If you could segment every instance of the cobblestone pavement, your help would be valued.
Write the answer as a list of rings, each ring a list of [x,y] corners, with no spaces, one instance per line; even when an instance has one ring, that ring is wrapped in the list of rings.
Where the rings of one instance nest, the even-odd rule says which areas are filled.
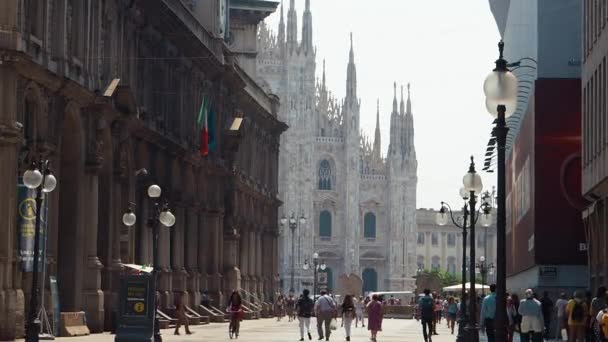
[[[242,322],[241,335],[237,341],[244,342],[290,342],[299,340],[299,332],[298,323],[285,320],[278,322],[274,319],[262,319],[260,320],[251,320]],[[414,320],[385,319],[383,323],[383,331],[378,334],[377,340],[381,342],[422,342],[421,324]],[[177,336],[173,335],[173,330],[162,330],[163,341],[194,341],[209,342],[230,341],[227,331],[228,327],[227,323],[213,323],[208,325],[191,327],[194,334]],[[114,340],[114,336],[109,334],[96,334],[84,337],[60,338],[55,340],[61,342],[110,342]],[[438,328],[439,335],[433,337],[433,342],[455,342],[455,335],[450,335],[444,320]],[[351,341],[369,341],[369,333],[366,328],[353,328]],[[331,336],[330,341],[345,341],[345,336],[343,328],[338,328]],[[316,324],[313,318],[311,325],[313,341],[317,341]],[[183,334],[183,327],[181,333]]]

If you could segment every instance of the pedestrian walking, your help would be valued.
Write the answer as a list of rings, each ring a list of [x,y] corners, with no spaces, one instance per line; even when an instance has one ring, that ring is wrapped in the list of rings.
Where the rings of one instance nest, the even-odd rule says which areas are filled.
[[[319,338],[319,340],[324,340],[329,341],[331,333],[330,325],[332,320],[337,316],[337,311],[336,304],[333,299],[329,296],[325,290],[321,290],[320,296],[315,303],[314,307],[317,320],[317,327]]]
[[[544,322],[544,334],[546,338],[549,338],[549,334],[552,316],[552,313],[554,305],[553,301],[549,298],[549,295],[547,291],[545,291],[544,290],[542,299],[540,301],[543,314]]]
[[[430,290],[425,288],[424,292],[424,296],[419,299],[417,309],[416,318],[420,320],[422,325],[423,337],[425,342],[432,342],[432,329],[434,318],[434,303],[433,299],[430,295]]]
[[[189,328],[189,322],[188,318],[186,314],[185,305],[185,292],[177,292],[175,299],[176,299],[175,304],[177,320],[176,327],[174,333],[176,335],[180,335],[179,330],[182,324],[184,325],[186,334],[190,335],[192,333]]]
[[[608,341],[608,308],[604,308],[606,309],[601,310],[596,317],[596,319],[600,328],[600,337],[599,341],[604,342]]]
[[[518,309],[519,313],[522,317],[520,338],[521,342],[542,342],[543,339],[544,321],[541,302],[536,299],[532,290],[528,289],[525,293],[527,297],[521,301]]]
[[[281,294],[279,294],[275,303],[275,316],[277,317],[277,321],[280,321],[284,315],[285,304],[285,300],[283,295]]]
[[[494,321],[496,309],[496,285],[491,283],[490,288],[490,293],[483,299],[481,307],[480,322],[481,330],[485,332],[487,336],[488,342],[495,342],[495,330]]]
[[[557,311],[557,336],[560,340],[563,335],[561,330],[566,330],[565,336],[568,336],[568,318],[566,314],[566,308],[568,301],[566,293],[562,291],[559,298],[555,304]]]
[[[437,324],[440,323],[441,319],[441,309],[442,311],[441,299],[439,295],[435,292],[432,293],[432,297],[434,300],[434,318],[432,328],[432,334],[434,335],[438,335],[436,328],[437,328]]]
[[[519,296],[515,293],[514,292],[511,296],[514,305],[516,310],[517,314],[514,324],[514,331],[518,333],[521,333],[521,325],[522,317],[519,313],[519,309],[520,301]]]
[[[352,323],[355,318],[355,307],[352,295],[346,295],[341,306],[341,313],[342,321],[341,325],[344,327],[346,336],[346,341],[350,341]]]
[[[597,289],[596,297],[592,300],[591,304],[590,317],[590,326],[593,330],[594,336],[594,341],[601,342],[601,333],[600,322],[602,321],[597,320],[598,313],[603,311],[607,307],[606,292],[606,287],[602,286]]]
[[[451,330],[451,334],[454,334],[455,323],[457,318],[458,311],[458,307],[453,296],[449,296],[447,300],[446,309],[446,319],[448,322],[448,326]]]
[[[566,307],[566,312],[568,319],[568,325],[569,329],[568,334],[568,342],[582,342],[586,339],[587,317],[589,312],[587,303],[585,301],[585,292],[581,290],[574,291],[574,298],[569,301]]]
[[[304,341],[304,335],[305,329],[309,340],[313,340],[310,331],[310,320],[313,312],[314,306],[314,302],[309,296],[310,293],[308,289],[304,289],[302,295],[297,302],[295,307],[297,312],[299,324],[300,334],[300,341]]]
[[[515,328],[518,316],[517,308],[516,307],[511,296],[508,296],[507,299],[507,306],[506,306],[508,322],[507,331],[507,342],[513,342]]]
[[[294,312],[296,301],[293,293],[290,293],[288,297],[285,302],[286,310],[288,318],[289,323],[290,322],[295,320],[295,312]]]
[[[378,295],[374,294],[371,301],[367,306],[368,320],[368,329],[371,333],[371,341],[376,341],[377,333],[382,330],[383,310],[383,306]]]
[[[359,327],[358,326],[359,321],[361,321],[362,327],[365,327],[364,314],[365,306],[364,299],[361,295],[358,300],[355,304],[355,312],[356,314],[355,327]]]

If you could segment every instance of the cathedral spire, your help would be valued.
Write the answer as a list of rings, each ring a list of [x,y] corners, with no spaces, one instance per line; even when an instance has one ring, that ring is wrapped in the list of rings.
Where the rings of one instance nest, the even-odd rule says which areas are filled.
[[[397,89],[396,82],[394,82],[394,91],[393,108],[393,113],[398,113],[397,100]]]
[[[284,16],[283,1],[281,0],[280,17],[278,33],[278,42],[281,47],[285,44],[285,27]]]
[[[404,97],[403,86],[402,84],[401,87],[401,92],[400,109],[400,113],[402,116],[405,115]]]
[[[322,84],[321,82],[322,89],[326,89],[326,63],[325,59],[323,59],[323,63],[322,78]]]
[[[407,86],[408,93],[407,98],[407,113],[410,114],[411,114],[411,108],[410,91],[410,83],[408,83]]]
[[[380,113],[379,104],[379,99],[377,99],[377,107],[376,124],[374,140],[373,151],[373,157],[376,162],[380,162],[381,158],[381,136],[379,118],[379,111]]]
[[[288,12],[287,21],[288,19],[287,26],[287,45],[290,51],[293,51],[297,46],[297,16],[295,8],[295,0],[290,0],[290,7]]]
[[[353,103],[357,101],[357,95],[356,90],[357,92],[356,67],[354,61],[353,37],[351,31],[350,35],[350,39],[351,45],[349,55],[349,61],[347,71],[347,80],[346,99],[348,103]]]
[[[303,15],[302,38],[301,46],[303,52],[307,55],[312,52],[313,44],[312,33],[313,35],[312,24],[312,15],[310,9],[310,0],[306,0],[305,6],[305,10]]]

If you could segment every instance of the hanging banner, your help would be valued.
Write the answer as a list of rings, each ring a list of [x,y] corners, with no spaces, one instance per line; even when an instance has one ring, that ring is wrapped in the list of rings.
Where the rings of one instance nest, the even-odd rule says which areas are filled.
[[[18,235],[19,251],[22,263],[22,268],[23,272],[33,272],[34,242],[36,222],[36,190],[27,188],[22,184],[18,184],[18,214],[17,221]],[[45,266],[43,260],[45,260],[46,222],[48,203],[43,201],[41,216],[40,229],[39,271],[42,272]]]

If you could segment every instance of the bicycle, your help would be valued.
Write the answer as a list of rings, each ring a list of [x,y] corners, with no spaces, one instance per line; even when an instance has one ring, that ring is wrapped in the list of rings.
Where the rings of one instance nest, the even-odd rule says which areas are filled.
[[[228,310],[226,311],[230,314],[229,333],[229,338],[232,339],[238,339],[240,326],[240,313],[243,311],[234,311]]]

